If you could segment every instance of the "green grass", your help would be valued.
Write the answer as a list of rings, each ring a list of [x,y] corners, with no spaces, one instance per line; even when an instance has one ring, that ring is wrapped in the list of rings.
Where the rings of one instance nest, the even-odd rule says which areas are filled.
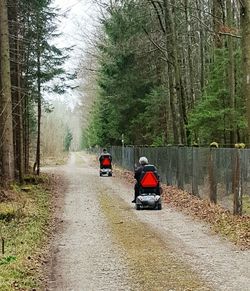
[[[40,247],[42,247],[46,233],[50,213],[49,208],[51,194],[43,188],[47,187],[46,184],[36,185],[29,184],[25,191],[22,191],[22,188],[17,185],[13,185],[12,193],[14,193],[14,199],[13,200],[0,203],[0,246],[2,245],[2,237],[4,240],[4,255],[0,247],[0,291],[5,291],[17,289],[28,290],[39,287],[39,263],[37,259],[37,255]]]
[[[248,215],[250,215],[250,195],[243,195],[243,199],[242,203],[243,207],[243,214]]]

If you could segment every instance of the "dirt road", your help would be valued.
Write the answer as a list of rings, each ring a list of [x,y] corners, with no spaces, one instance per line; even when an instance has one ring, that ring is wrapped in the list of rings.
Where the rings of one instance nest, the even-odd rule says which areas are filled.
[[[217,236],[211,234],[208,227],[164,205],[163,210],[159,211],[136,211],[131,202],[133,191],[129,185],[115,177],[99,177],[97,168],[93,166],[89,157],[85,154],[73,153],[67,165],[49,171],[60,171],[68,181],[68,188],[64,196],[64,204],[61,215],[62,227],[54,239],[51,257],[51,267],[48,285],[49,290],[97,291],[102,290],[145,290],[149,291],[168,290],[219,290],[246,291],[250,290],[250,251],[240,251]]]

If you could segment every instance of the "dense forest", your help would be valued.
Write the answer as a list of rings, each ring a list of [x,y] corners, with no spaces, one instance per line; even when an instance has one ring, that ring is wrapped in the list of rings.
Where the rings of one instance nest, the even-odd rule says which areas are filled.
[[[94,82],[89,93],[93,102],[87,125],[83,132],[83,143],[86,147],[97,145],[119,145],[124,134],[125,144],[162,146],[167,145],[190,145],[194,144],[205,145],[215,142],[230,147],[239,142],[248,142],[249,96],[249,28],[250,1],[224,0],[197,0],[193,1],[181,0],[123,0],[119,1],[98,1],[104,12],[100,20],[101,24],[89,48],[81,68],[82,74],[88,77],[85,83],[85,87]]]
[[[250,209],[250,0],[0,0],[0,291],[25,290],[249,290]]]
[[[63,68],[63,64],[67,57],[70,48],[59,49],[51,42],[58,36],[57,27],[57,21],[60,16],[57,9],[53,8],[51,0],[34,0],[12,1],[0,0],[0,47],[1,51],[0,60],[0,121],[0,174],[3,178],[2,181],[10,181],[14,179],[22,181],[24,174],[30,172],[31,161],[33,165],[33,171],[38,175],[40,171],[41,141],[41,116],[43,111],[51,111],[51,106],[45,101],[44,96],[47,92],[54,92],[63,93],[65,89],[65,79],[68,77]],[[49,82],[56,78],[58,80],[49,84]]]
[[[57,138],[63,142],[57,146],[69,151],[73,133],[79,135],[79,127],[83,128],[81,143],[83,147],[110,145],[119,145],[124,137],[125,144],[162,146],[167,145],[205,145],[215,142],[228,147],[240,142],[249,143],[250,97],[250,44],[250,1],[230,0],[197,0],[193,1],[161,0],[93,0],[93,7],[98,5],[100,13],[96,17],[99,24],[91,36],[84,32],[84,27],[79,29],[86,47],[84,55],[79,64],[78,77],[84,80],[79,89],[83,97],[81,125],[79,123],[80,108],[75,109],[76,116],[71,128],[64,124],[60,125],[64,132]],[[1,181],[22,180],[24,173],[31,171],[40,174],[41,145],[43,137],[41,133],[41,118],[43,113],[53,110],[46,100],[45,95],[49,92],[64,93],[67,86],[67,80],[75,77],[66,73],[63,65],[71,48],[59,49],[52,41],[58,37],[57,24],[62,15],[53,5],[53,0],[36,0],[14,1],[0,0],[0,169]],[[43,125],[57,133],[53,122],[60,122],[46,117]],[[51,135],[47,132],[47,139],[44,143],[46,148],[57,147],[46,144]],[[74,141],[74,148],[79,149],[79,141]]]

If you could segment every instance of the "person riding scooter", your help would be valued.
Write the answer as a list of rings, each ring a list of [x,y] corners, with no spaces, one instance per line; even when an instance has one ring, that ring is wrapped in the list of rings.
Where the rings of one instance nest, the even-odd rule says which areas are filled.
[[[148,159],[145,157],[140,157],[139,162],[140,166],[137,168],[135,170],[134,179],[135,177],[136,181],[134,188],[135,192],[134,193],[134,200],[132,200],[132,203],[136,203],[136,199],[138,195],[139,197],[140,192],[140,188],[141,176],[143,172],[145,166],[148,165]],[[160,188],[159,182],[156,189],[157,194],[160,195],[162,191],[161,186]],[[158,182],[159,180],[159,176],[156,172],[157,178]],[[156,171],[156,168],[152,165],[155,169]]]
[[[99,155],[100,169],[100,175],[106,171],[102,171],[105,169],[108,170],[106,169],[110,170],[107,172],[110,177],[112,174],[112,158],[111,154],[106,151],[108,150],[104,148],[100,156]]]
[[[139,162],[140,166],[136,168],[134,173],[134,177],[136,180],[136,182],[134,186],[134,200],[133,198],[132,203],[136,203],[136,199],[139,194],[139,189],[141,173],[142,173],[144,166],[148,164],[148,159],[145,157],[140,157]]]

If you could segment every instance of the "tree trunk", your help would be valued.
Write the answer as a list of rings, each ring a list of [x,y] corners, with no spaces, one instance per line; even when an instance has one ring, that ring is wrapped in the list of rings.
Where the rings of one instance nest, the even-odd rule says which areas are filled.
[[[24,167],[24,171],[26,174],[29,173],[30,167],[29,169],[30,163],[30,116],[31,98],[30,93],[26,92],[23,92],[22,96],[23,104],[23,145]],[[24,75],[27,76],[29,75],[29,64],[31,53],[31,42],[27,42],[29,43],[24,45],[26,49],[25,51],[24,58],[24,69],[25,67]],[[27,78],[24,77],[22,81],[23,85],[21,85],[25,88],[29,87]],[[30,6],[28,6],[27,9],[28,10],[27,15],[31,14],[30,10]],[[30,21],[28,16],[27,24],[28,28],[30,25]]]
[[[23,117],[24,115],[23,122],[23,145],[24,165],[24,172],[27,174],[29,171],[29,160],[30,142],[30,125],[29,118],[30,120],[29,113],[29,95],[26,94],[23,98],[24,98],[24,108]]]
[[[219,33],[221,29],[221,27],[223,23],[223,13],[222,0],[213,0],[212,8],[213,20],[213,27],[215,35],[214,38],[215,48],[222,48],[223,46],[223,42],[222,38]]]
[[[243,96],[245,97],[246,103],[247,116],[248,124],[248,144],[250,140],[250,0],[244,0],[246,1],[242,1],[241,15],[242,37],[242,45],[243,67]]]
[[[172,36],[171,27],[169,23],[169,4],[167,0],[164,0],[163,2],[165,14],[165,30],[167,46],[167,56],[168,62],[167,66],[168,76],[169,87],[170,101],[170,106],[171,110],[172,118],[173,136],[174,144],[179,144],[179,139],[178,128],[177,124],[178,124],[178,118],[175,102],[176,102],[176,98],[175,85],[173,74],[173,51],[172,47],[173,45],[172,40]]]
[[[174,80],[175,93],[177,97],[179,111],[178,118],[179,116],[180,139],[180,143],[186,144],[186,137],[184,121],[185,102],[183,94],[182,80],[181,78],[180,69],[178,61],[177,38],[174,15],[175,11],[174,10],[175,5],[175,1],[171,1],[171,3],[168,1],[164,1],[165,3],[166,25],[167,41],[167,46],[169,53],[170,64],[173,66]]]
[[[192,48],[190,32],[191,27],[190,20],[190,16],[188,8],[188,0],[184,0],[184,4],[186,21],[186,28],[187,28],[186,32],[187,50],[188,66],[188,70],[189,78],[187,86],[189,88],[188,93],[189,91],[189,98],[190,106],[193,110],[194,106],[195,99],[194,88],[194,74],[193,70],[192,53]]]
[[[16,108],[17,114],[17,151],[18,171],[19,174],[18,177],[21,184],[23,181],[24,166],[23,147],[23,110],[22,106],[23,102],[22,103],[21,84],[21,78],[20,57],[20,42],[18,36],[17,37],[17,41],[16,45],[17,55],[16,74],[17,80],[17,110]]]
[[[12,112],[11,88],[10,65],[9,39],[8,14],[7,9],[7,5],[6,0],[0,0],[0,29],[1,33],[0,37],[1,45],[1,73],[0,71],[1,77],[2,91],[0,96],[1,100],[1,109],[0,114],[1,120],[1,132],[0,141],[2,145],[2,165],[3,175],[5,180],[10,181],[14,179],[14,160],[13,137]]]
[[[180,124],[180,128],[181,144],[187,144],[187,135],[186,128],[187,124],[186,107],[186,102],[184,94],[183,82],[181,74],[181,70],[179,58],[180,58],[178,48],[178,40],[176,28],[177,24],[177,17],[175,9],[176,5],[176,0],[171,0],[173,17],[171,22],[173,34],[173,42],[174,62],[174,66],[176,85],[177,97],[179,105],[179,110],[180,118],[179,122]]]
[[[36,158],[35,166],[36,168],[36,174],[39,175],[40,173],[40,158],[41,140],[41,98],[41,63],[40,48],[38,48],[37,57],[37,85],[38,91],[37,110],[37,139]]]
[[[204,53],[205,49],[204,40],[204,33],[203,28],[201,23],[199,23],[199,38],[200,56],[200,89],[201,93],[203,92],[205,85],[205,58]],[[198,11],[198,16],[201,21],[203,21],[203,17],[201,7],[202,5],[201,0],[199,0],[196,2],[196,6]]]
[[[19,37],[20,33],[20,25],[18,19],[18,15],[17,10],[18,0],[10,9],[10,20],[9,18],[11,24],[10,29],[12,35],[16,37],[12,38],[10,45],[11,54],[11,69],[12,91],[13,115],[14,146],[15,168],[16,176],[21,184],[23,180],[23,173],[24,169],[23,160],[23,130],[22,109],[21,86],[21,81],[20,58],[20,41]]]
[[[229,95],[230,101],[229,99],[230,108],[232,109],[231,118],[231,122],[230,139],[230,143],[232,147],[236,142],[236,128],[235,124],[236,124],[234,111],[235,109],[235,68],[234,53],[233,38],[229,35],[227,40],[228,44],[229,60],[228,75]],[[232,6],[231,0],[227,0],[226,2],[227,16],[227,22],[229,27],[232,27],[233,23]]]
[[[42,106],[42,102],[41,97],[42,99],[41,92],[41,30],[40,15],[38,12],[36,16],[37,25],[36,29],[37,29],[36,49],[37,67],[37,137],[36,154],[36,158],[33,170],[38,176],[40,173],[40,159],[41,153],[40,155],[41,147],[41,122]]]

